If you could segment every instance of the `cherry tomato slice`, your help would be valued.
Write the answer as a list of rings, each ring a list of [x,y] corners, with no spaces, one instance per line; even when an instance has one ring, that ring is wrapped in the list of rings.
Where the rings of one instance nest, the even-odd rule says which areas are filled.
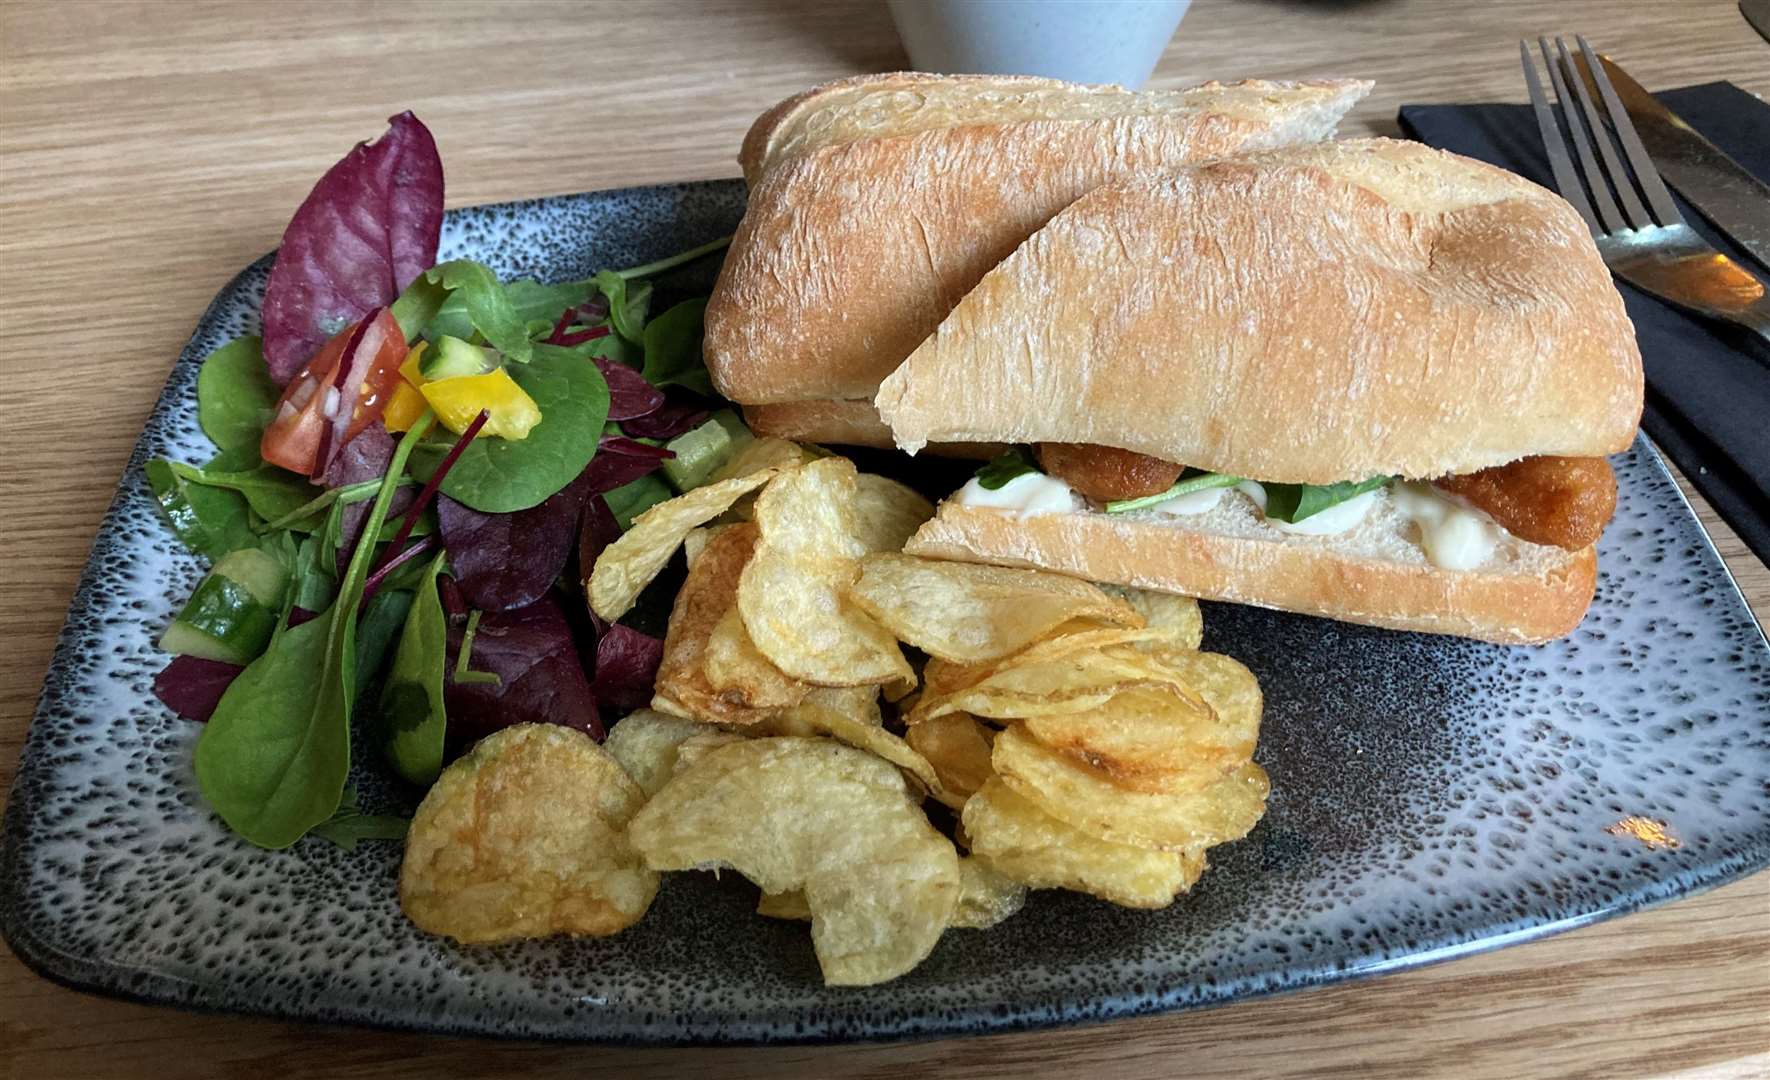
[[[398,370],[407,353],[406,341],[390,311],[382,307],[330,339],[288,384],[261,442],[261,456],[267,461],[318,480],[338,451],[384,411],[400,378]]]

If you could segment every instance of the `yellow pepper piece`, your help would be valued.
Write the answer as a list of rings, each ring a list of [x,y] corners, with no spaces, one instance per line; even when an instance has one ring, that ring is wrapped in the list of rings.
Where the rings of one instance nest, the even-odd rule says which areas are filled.
[[[399,371],[403,379],[414,389],[421,387],[426,381],[421,370],[422,357],[429,343],[421,340],[410,350],[407,357],[400,367]]]
[[[383,421],[389,432],[402,432],[408,430],[429,406],[418,390],[424,380],[419,369],[421,357],[427,343],[420,341],[410,352],[399,370],[402,378],[393,391],[383,415]]]
[[[492,435],[514,441],[523,439],[543,417],[535,402],[501,367],[487,374],[461,376],[426,382],[420,388],[420,393],[437,415],[439,422],[450,431],[460,435],[483,409],[491,414],[478,436]]]

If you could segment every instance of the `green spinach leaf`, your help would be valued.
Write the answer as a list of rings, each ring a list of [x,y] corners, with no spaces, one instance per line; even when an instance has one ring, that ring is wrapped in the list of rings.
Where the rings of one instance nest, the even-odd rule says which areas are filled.
[[[203,431],[222,451],[249,448],[256,455],[264,428],[274,411],[281,392],[271,380],[262,354],[260,337],[248,336],[232,341],[216,350],[206,358],[199,372],[197,388],[198,418]]]
[[[651,473],[606,492],[603,496],[613,515],[623,531],[631,527],[633,519],[650,507],[674,497],[676,493],[658,473]]]
[[[618,276],[628,279],[643,277],[654,276],[698,260],[726,248],[733,238],[730,234],[691,249],[648,263],[618,271]]]
[[[331,605],[319,616],[298,626],[280,628],[266,652],[246,668],[227,689],[196,745],[195,768],[199,787],[207,801],[235,832],[260,847],[284,848],[332,816],[340,805],[349,769],[350,715],[357,687],[356,653],[357,613],[375,544],[363,541],[354,552]],[[428,410],[396,447],[388,472],[366,521],[365,536],[377,536],[410,453],[434,420]]]
[[[1375,476],[1359,482],[1344,482],[1331,485],[1310,485],[1267,483],[1263,485],[1267,495],[1265,516],[1295,524],[1340,503],[1390,483],[1393,478],[1388,476]]]
[[[320,493],[320,489],[298,476],[276,466],[261,464],[253,468],[241,470],[224,470],[171,462],[171,470],[186,483],[235,491],[243,495],[255,513],[270,521],[279,521],[290,517],[309,503]],[[221,464],[231,464],[239,451],[227,452]]]
[[[1205,490],[1232,487],[1241,482],[1240,478],[1224,474],[1205,472],[1196,472],[1190,476],[1185,476],[1168,489],[1158,494],[1123,500],[1108,502],[1105,508],[1107,513],[1118,513],[1149,507],[1183,495]]]
[[[714,392],[702,356],[704,314],[707,302],[704,298],[681,302],[669,309],[643,328],[644,364],[642,374],[655,387],[675,385],[709,396]]]
[[[458,320],[450,311],[455,304],[468,324],[511,361],[522,365],[530,361],[530,343],[526,322],[493,272],[481,263],[462,259],[443,263],[425,272],[426,279],[451,292],[430,324],[432,333],[448,333],[467,340],[472,333],[453,333]]]
[[[631,282],[619,272],[606,270],[598,273],[590,280],[608,300],[610,309],[609,321],[617,333],[635,343],[642,341],[652,288],[649,282]]]
[[[524,439],[515,441],[492,437],[475,438],[447,473],[440,491],[476,510],[489,513],[508,513],[533,507],[575,479],[593,456],[607,415],[609,399],[606,383],[597,368],[572,350],[536,343],[531,364],[507,367],[509,374],[535,402],[543,417]],[[413,474],[427,481],[455,441],[452,436],[426,441],[412,455]]]
[[[398,815],[362,813],[354,789],[347,789],[332,817],[312,828],[311,834],[326,840],[346,851],[353,851],[358,842],[378,839],[403,840],[410,826],[410,818]]]
[[[425,567],[425,575],[418,584],[380,699],[380,740],[384,756],[400,775],[412,783],[427,787],[439,775],[443,761],[446,720],[444,701],[444,681],[447,664],[446,617],[438,595],[437,578],[444,564],[446,554],[440,553]]]
[[[310,536],[296,543],[294,559],[291,565],[291,584],[288,602],[309,611],[324,611],[333,600],[337,591],[336,568],[337,564],[336,547],[325,542],[323,536]],[[331,517],[341,515],[342,506],[335,503]],[[322,526],[320,532],[324,532],[327,526]]]
[[[252,529],[249,505],[238,492],[190,483],[179,476],[172,463],[162,459],[152,459],[145,466],[145,474],[156,499],[174,531],[186,547],[213,560],[236,548],[254,546],[257,538]]]
[[[399,634],[413,602],[413,592],[402,589],[389,588],[384,586],[363,604],[357,632],[356,669],[366,677],[382,667],[395,640]]]
[[[426,274],[419,274],[389,307],[408,344],[416,342],[433,323],[451,295],[450,290]]]
[[[589,280],[549,285],[542,284],[530,279],[521,279],[504,284],[504,291],[530,338],[551,329],[566,310],[584,304],[596,290]],[[428,328],[431,336],[447,335],[468,339],[475,328],[463,299],[451,295]]]
[[[1016,446],[982,466],[975,475],[980,486],[986,490],[997,490],[1019,476],[1040,471],[1030,451],[1024,447]]]

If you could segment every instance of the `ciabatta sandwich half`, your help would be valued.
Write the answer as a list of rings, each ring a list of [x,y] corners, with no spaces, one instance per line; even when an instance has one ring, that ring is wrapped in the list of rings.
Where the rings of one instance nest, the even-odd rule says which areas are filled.
[[[890,446],[890,436],[870,405],[879,385],[989,270],[1073,199],[1105,181],[1236,152],[1323,139],[1372,84],[1362,81],[1212,83],[1183,90],[1138,92],[1037,78],[897,73],[864,76],[822,86],[783,102],[756,121],[739,157],[750,189],[748,206],[706,310],[705,355],[717,390],[742,406],[757,432],[807,440]]]
[[[988,274],[882,386],[875,404],[901,447],[913,453],[930,441],[1016,443],[1023,456],[998,460],[942,505],[906,549],[929,556],[1053,569],[1095,579],[1378,625],[1507,642],[1543,642],[1577,626],[1594,595],[1596,540],[1615,507],[1615,481],[1605,457],[1629,447],[1642,409],[1642,370],[1631,324],[1582,220],[1562,199],[1506,171],[1415,143],[1363,139],[1266,152],[1108,184],[1077,200]]]

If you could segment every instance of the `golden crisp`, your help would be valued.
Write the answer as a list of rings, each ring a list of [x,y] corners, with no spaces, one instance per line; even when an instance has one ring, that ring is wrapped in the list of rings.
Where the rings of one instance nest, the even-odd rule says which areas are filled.
[[[756,913],[764,917],[797,921],[810,921],[812,917],[811,910],[802,890],[793,890],[783,893],[763,893],[759,899]]]
[[[812,916],[812,942],[827,985],[871,985],[903,975],[928,955],[951,920],[961,892],[959,859],[951,843],[931,826],[894,765],[829,739],[765,738],[738,742],[714,749],[678,773],[635,817],[629,830],[634,844],[654,871],[732,867],[772,895],[802,889]]]
[[[980,788],[994,773],[990,758],[992,733],[971,716],[963,713],[950,713],[908,728],[905,739],[909,746],[923,757],[934,770],[942,790],[941,801],[956,809],[962,808],[966,799]]]
[[[737,609],[734,595],[732,604],[711,631],[703,658],[705,676],[712,691],[722,699],[752,709],[783,709],[794,705],[803,699],[810,688],[809,684],[790,678],[773,665],[754,645]]]
[[[1002,720],[1097,709],[1121,693],[1138,689],[1168,687],[1182,694],[1188,693],[1170,666],[1157,657],[1134,649],[1084,651],[1050,660],[1027,663],[1017,662],[999,667],[978,682],[958,690],[938,695],[930,688],[907,718],[912,725],[955,711]]]
[[[857,486],[855,508],[857,537],[869,552],[900,552],[908,539],[935,513],[933,504],[906,485],[876,474],[861,473],[856,476]]]
[[[1025,885],[1003,874],[986,861],[972,856],[960,859],[961,893],[951,924],[954,928],[975,929],[989,929],[1017,913],[1024,906],[1027,890]]]
[[[602,748],[619,762],[648,798],[661,788],[676,767],[678,747],[681,743],[708,730],[706,723],[669,715],[650,709],[643,709],[631,713],[614,724]]]
[[[1202,641],[1203,625],[1202,614],[1196,599],[1191,597],[1121,586],[1108,585],[1101,588],[1129,603],[1143,618],[1150,629],[1163,631],[1170,643],[1185,649],[1198,650]],[[1144,643],[1138,647],[1149,648],[1150,644]]]
[[[1011,668],[1049,663],[1122,645],[1137,645],[1149,642],[1168,642],[1167,631],[1148,627],[1128,628],[1102,628],[1084,621],[1064,623],[1046,636],[1014,654],[992,661],[969,664],[930,659],[923,670],[923,691],[914,711],[908,718],[911,724],[931,715],[930,710],[942,700]]]
[[[617,761],[582,732],[554,725],[517,725],[488,736],[441,774],[418,808],[409,831],[399,881],[400,902],[405,913],[420,929],[472,945],[561,934],[603,936],[618,932],[643,917],[658,889],[658,878],[630,844],[626,827],[646,797]]]
[[[1123,906],[1138,908],[1162,908],[1197,881],[1207,865],[1202,852],[1161,851],[1104,840],[1060,821],[995,778],[968,801],[961,816],[973,856],[1003,874],[1032,888],[1063,888],[1087,893]]]
[[[960,896],[954,910],[951,927],[967,929],[988,929],[1018,912],[1024,905],[1027,890],[1024,885],[1002,874],[983,861],[962,856],[959,861],[960,879]],[[776,894],[763,893],[758,902],[757,913],[765,917],[787,920],[809,921],[813,916],[802,890]]]
[[[761,534],[755,553],[743,570],[738,589],[738,605],[746,628],[760,652],[790,677],[819,685],[846,686],[899,682],[914,677],[893,636],[847,601],[844,594],[857,575],[865,547],[857,537],[856,472],[851,462],[832,456],[780,475],[761,492],[755,507],[755,523]]]
[[[728,745],[746,740],[747,736],[738,732],[714,728],[708,728],[703,725],[703,731],[678,744],[675,773],[691,768],[708,753]]]
[[[869,752],[903,769],[924,790],[944,802],[947,798],[936,772],[929,762],[903,739],[884,729],[877,702],[878,687],[820,688],[795,707],[785,711],[773,724],[786,727],[782,734],[798,729],[816,735],[828,735],[850,746]]]
[[[715,483],[746,476],[767,470],[784,471],[817,459],[820,455],[809,448],[797,443],[775,437],[759,437],[748,443],[728,462],[712,474],[711,481]]]
[[[745,523],[714,531],[677,594],[667,628],[663,653],[654,685],[653,709],[666,713],[712,723],[748,725],[767,719],[775,710],[748,707],[741,699],[717,694],[708,679],[704,662],[711,633],[733,604],[740,575],[756,543],[756,525]]]
[[[1131,605],[1082,580],[1049,572],[923,559],[906,555],[876,554],[862,560],[860,576],[847,594],[856,604],[903,641],[947,662],[966,663],[989,662],[1019,651],[1070,620],[1082,619],[1130,627],[1142,626],[1143,618]]]
[[[1119,843],[1174,850],[1199,849],[1245,836],[1263,815],[1270,784],[1263,770],[1251,761],[1213,784],[1182,794],[1154,794],[1128,790],[1103,773],[1041,743],[1017,723],[998,733],[992,749],[992,765],[1010,788],[1040,806],[1047,813],[1083,831]]]
[[[1258,727],[1238,729],[1223,721],[1208,703],[1175,687],[1160,685],[1121,692],[1096,708],[1025,718],[1024,729],[1041,743],[1073,757],[1129,789],[1152,793],[1179,793],[1198,789],[1227,775],[1251,758]]]
[[[587,586],[590,608],[599,616],[612,622],[627,612],[644,587],[655,578],[690,531],[725,512],[739,497],[769,482],[776,472],[765,469],[739,477],[698,487],[682,495],[651,507],[635,519],[631,528],[608,546],[597,559]]]

